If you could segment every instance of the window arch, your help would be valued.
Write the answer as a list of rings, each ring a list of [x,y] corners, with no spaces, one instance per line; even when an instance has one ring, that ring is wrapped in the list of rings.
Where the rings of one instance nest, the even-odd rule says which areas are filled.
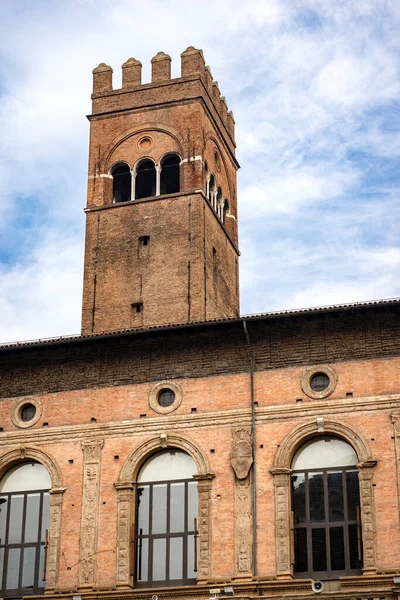
[[[198,501],[197,481],[192,477],[198,472],[194,460],[184,451],[170,448],[153,454],[142,466],[138,474],[136,494],[136,528],[135,537],[136,557],[135,574],[136,585],[143,587],[152,587],[170,585],[186,585],[195,583],[197,579],[197,535]]]
[[[140,199],[150,197],[156,195],[156,170],[155,165],[153,161],[149,159],[144,159],[139,165],[136,170],[135,187],[135,199]]]
[[[180,191],[180,157],[176,154],[169,154],[162,159],[160,164],[161,168],[160,181],[160,194],[166,194],[175,193]]]
[[[299,577],[311,577],[315,579],[331,579],[346,575],[354,575],[361,572],[362,564],[362,539],[360,497],[357,465],[358,461],[357,455],[351,445],[342,439],[331,436],[319,436],[308,441],[299,448],[292,459],[291,487],[294,534],[294,574]]]
[[[43,593],[46,582],[46,554],[49,537],[48,532],[50,520],[50,500],[49,491],[51,487],[51,480],[47,469],[41,464],[35,461],[17,464],[6,472],[0,481],[0,570],[1,596],[18,596]]]
[[[217,192],[216,196],[214,209],[220,219],[221,221],[222,219],[222,207],[223,199],[222,190],[220,186],[218,186]]]
[[[129,164],[121,162],[113,166],[111,170],[111,174],[113,178],[113,202],[115,203],[126,202],[131,200],[131,189],[132,185],[131,180],[131,174]]]

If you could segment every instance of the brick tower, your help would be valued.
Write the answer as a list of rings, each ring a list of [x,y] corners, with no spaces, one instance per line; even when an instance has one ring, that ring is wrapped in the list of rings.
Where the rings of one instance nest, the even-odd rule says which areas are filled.
[[[102,63],[93,72],[93,108],[90,117],[90,141],[82,327],[82,333],[87,334],[172,323],[182,323],[237,316],[239,312],[236,175],[238,164],[235,158],[234,120],[204,60],[202,51],[189,47],[181,56],[181,77],[171,80],[171,58],[161,51],[152,60],[152,82],[141,84],[141,63],[132,58],[122,65],[122,89],[113,90],[112,68]]]

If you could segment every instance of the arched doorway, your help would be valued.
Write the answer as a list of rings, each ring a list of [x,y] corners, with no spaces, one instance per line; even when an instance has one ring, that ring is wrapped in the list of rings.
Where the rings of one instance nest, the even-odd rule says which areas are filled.
[[[350,444],[339,438],[331,436],[322,436],[309,440],[298,449],[293,458],[291,482],[294,538],[294,574],[298,577],[311,577],[315,579],[331,579],[346,575],[360,574],[362,567],[362,540],[360,498],[357,463],[359,459]]]
[[[143,587],[186,585],[196,583],[197,577],[198,495],[197,482],[193,477],[197,472],[196,464],[190,456],[181,450],[171,448],[152,455],[143,465],[138,474],[136,496],[136,534],[135,538],[136,558],[136,585]]]
[[[18,464],[5,473],[0,482],[0,568],[1,596],[18,596],[43,593],[46,582],[46,558],[48,539],[50,504],[49,490],[51,486],[50,476],[46,468],[38,462],[31,461]]]

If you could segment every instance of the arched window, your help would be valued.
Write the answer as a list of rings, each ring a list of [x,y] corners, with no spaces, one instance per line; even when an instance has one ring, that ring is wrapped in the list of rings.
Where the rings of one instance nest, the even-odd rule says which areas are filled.
[[[209,184],[209,190],[208,199],[209,199],[211,204],[213,205],[214,201],[214,198],[216,194],[216,190],[215,181],[214,175],[211,174]]]
[[[160,193],[163,194],[167,194],[179,192],[180,188],[180,157],[175,154],[166,156],[162,159],[161,164]]]
[[[294,571],[296,576],[317,579],[335,579],[344,575],[360,574],[362,566],[362,552],[359,485],[358,479],[357,456],[352,447],[346,442],[338,438],[324,436],[311,440],[299,448],[292,461],[292,504],[294,528]]]
[[[229,203],[227,199],[225,199],[223,206],[223,217],[222,219],[225,224],[226,215],[229,214]]]
[[[219,218],[222,220],[223,216],[222,217],[223,203],[222,190],[220,186],[219,185],[217,192],[216,200],[215,204],[215,208],[214,208]]]
[[[1,596],[19,596],[31,594],[40,594],[44,591],[46,575],[46,559],[45,555],[47,550],[49,521],[49,491],[51,484],[49,474],[44,466],[36,462],[27,462],[11,468],[3,477],[0,482],[0,568]]]
[[[113,202],[116,203],[122,202],[126,202],[131,200],[131,175],[129,166],[125,163],[117,163],[112,169],[111,173],[113,177]]]
[[[203,170],[204,176],[204,189],[206,197],[208,197],[209,192],[208,188],[209,178],[210,174],[209,173],[207,161],[204,160],[204,172]]]
[[[136,585],[146,587],[184,585],[195,583],[197,578],[197,533],[198,501],[197,482],[192,478],[197,471],[196,465],[191,457],[183,451],[170,449],[156,454],[146,461],[139,473],[137,488],[136,517]]]
[[[135,199],[147,198],[156,195],[156,170],[153,161],[147,159],[140,163],[137,169],[136,179],[135,184]]]

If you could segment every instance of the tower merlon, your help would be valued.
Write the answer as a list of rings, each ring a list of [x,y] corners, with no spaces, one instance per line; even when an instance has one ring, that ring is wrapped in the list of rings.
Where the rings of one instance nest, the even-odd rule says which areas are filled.
[[[235,139],[235,120],[233,114],[231,110],[230,109],[227,113],[227,126],[231,136],[234,141]]]
[[[129,58],[122,66],[122,87],[124,88],[132,86],[140,86],[142,82],[141,83],[142,69],[142,63],[134,58]]]
[[[171,80],[171,57],[163,52],[158,52],[156,56],[151,59],[152,67],[152,83],[166,81]]]
[[[205,62],[203,53],[201,49],[197,49],[190,45],[185,51],[181,53],[181,76],[186,77],[198,73],[201,77],[205,78]]]
[[[93,71],[93,94],[98,94],[104,92],[108,92],[112,91],[112,79],[113,69],[108,65],[104,63],[100,63]]]

